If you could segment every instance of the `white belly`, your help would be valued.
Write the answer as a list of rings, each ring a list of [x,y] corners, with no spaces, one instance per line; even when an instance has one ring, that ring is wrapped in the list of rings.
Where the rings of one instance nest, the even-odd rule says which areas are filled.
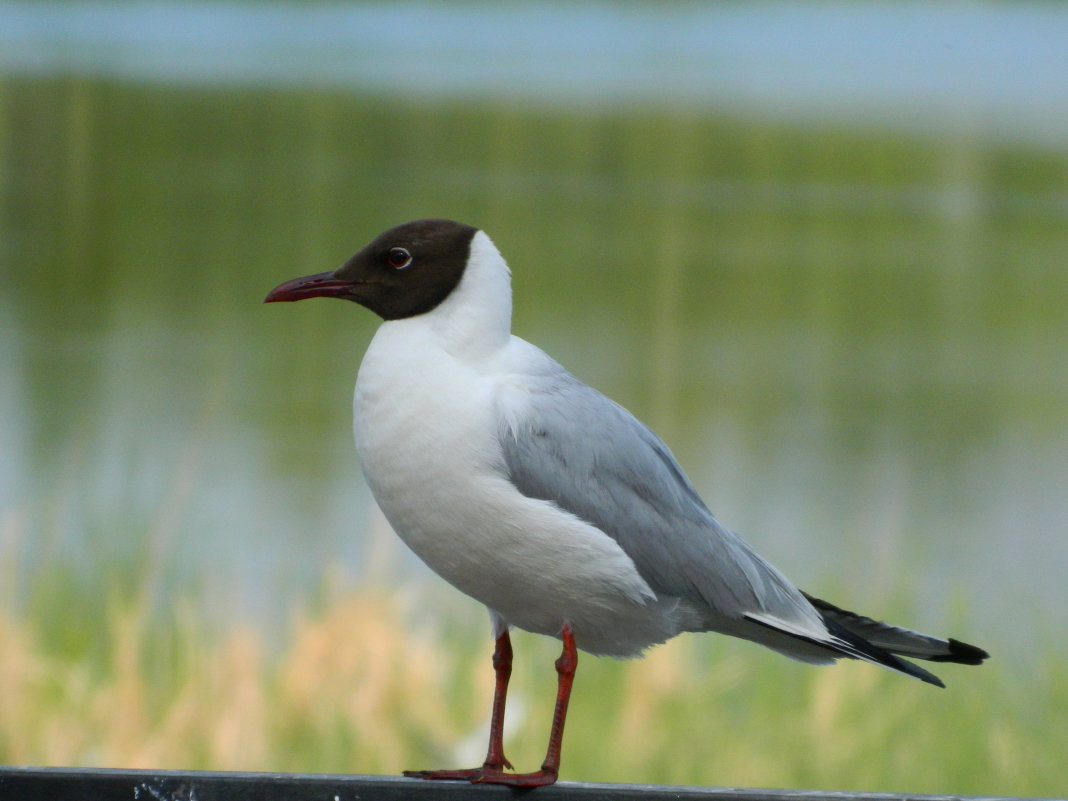
[[[503,373],[481,372],[435,347],[420,327],[393,323],[380,328],[361,366],[354,399],[354,427],[358,454],[371,491],[396,532],[418,556],[447,581],[523,629],[556,636],[566,622],[572,626],[579,646],[592,652],[628,656],[678,633],[671,602],[658,602],[630,559],[609,536],[550,503],[522,496],[508,481],[498,440],[498,424],[495,400]]]

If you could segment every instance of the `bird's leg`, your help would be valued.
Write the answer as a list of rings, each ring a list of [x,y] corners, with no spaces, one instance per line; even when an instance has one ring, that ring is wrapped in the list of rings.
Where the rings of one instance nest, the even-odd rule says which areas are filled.
[[[486,762],[479,768],[460,770],[405,771],[404,775],[412,778],[431,779],[465,780],[475,783],[499,784],[516,787],[532,787],[550,785],[556,782],[560,765],[563,730],[577,663],[577,651],[571,627],[567,625],[562,628],[563,651],[555,664],[558,675],[558,690],[546,756],[539,771],[524,774],[506,773],[503,769],[512,767],[503,755],[503,723],[506,692],[511,670],[512,649],[507,631],[498,638],[493,661],[496,672],[496,685],[491,721],[490,739]]]
[[[489,742],[486,760],[482,767],[469,769],[409,771],[404,771],[404,775],[408,777],[427,779],[443,779],[477,781],[484,771],[492,771],[503,775],[504,768],[513,768],[503,753],[503,729],[507,690],[512,669],[513,653],[509,634],[507,630],[497,638],[492,661],[496,677],[491,716]]]
[[[495,688],[491,714],[490,735],[487,756],[483,768],[501,770],[514,767],[503,754],[503,730],[507,690],[511,674],[513,654],[509,633],[506,629],[497,639],[492,661],[495,672]]]
[[[516,787],[532,787],[550,785],[556,782],[560,765],[563,730],[578,659],[574,638],[570,626],[566,625],[562,628],[563,649],[561,655],[555,664],[558,675],[558,690],[547,750],[545,759],[539,771],[525,774],[511,774],[492,769],[487,765],[479,775],[470,778],[471,782],[501,784]]]

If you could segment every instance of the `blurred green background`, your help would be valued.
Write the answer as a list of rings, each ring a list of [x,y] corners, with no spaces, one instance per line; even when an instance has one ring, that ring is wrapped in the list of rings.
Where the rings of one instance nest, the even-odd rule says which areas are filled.
[[[359,474],[350,436],[351,383],[376,319],[349,303],[262,307],[262,296],[281,280],[334,267],[383,228],[421,216],[446,216],[484,227],[513,266],[515,330],[653,425],[669,443],[714,512],[807,590],[861,612],[981,644],[996,657],[982,669],[945,668],[946,694],[859,664],[816,672],[743,644],[689,636],[656,650],[644,664],[582,660],[563,778],[1043,795],[1065,791],[1068,738],[1064,610],[1068,601],[1068,417],[1068,8],[1059,4],[559,4],[29,3],[0,4],[0,629],[0,761],[374,772],[478,758],[490,688],[484,612],[430,575],[385,530]],[[533,674],[515,693],[516,762],[540,760],[556,644],[520,638],[520,668]],[[426,674],[401,679],[404,648],[427,649]]]

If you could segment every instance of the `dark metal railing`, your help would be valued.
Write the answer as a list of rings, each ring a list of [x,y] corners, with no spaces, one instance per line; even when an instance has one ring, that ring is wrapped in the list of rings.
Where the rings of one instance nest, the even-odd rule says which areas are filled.
[[[395,801],[424,800],[461,801],[519,797],[534,793],[532,801],[664,801],[893,801],[1010,801],[989,797],[792,790],[718,788],[564,782],[526,792],[503,787],[451,782],[434,782],[383,776],[87,769],[75,768],[0,767],[0,801]]]

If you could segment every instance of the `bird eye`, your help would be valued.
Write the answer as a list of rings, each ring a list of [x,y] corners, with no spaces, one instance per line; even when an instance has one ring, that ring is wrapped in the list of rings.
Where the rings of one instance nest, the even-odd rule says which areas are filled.
[[[413,258],[410,252],[404,248],[396,247],[389,250],[387,258],[388,265],[395,269],[400,270],[406,268],[412,263]]]

